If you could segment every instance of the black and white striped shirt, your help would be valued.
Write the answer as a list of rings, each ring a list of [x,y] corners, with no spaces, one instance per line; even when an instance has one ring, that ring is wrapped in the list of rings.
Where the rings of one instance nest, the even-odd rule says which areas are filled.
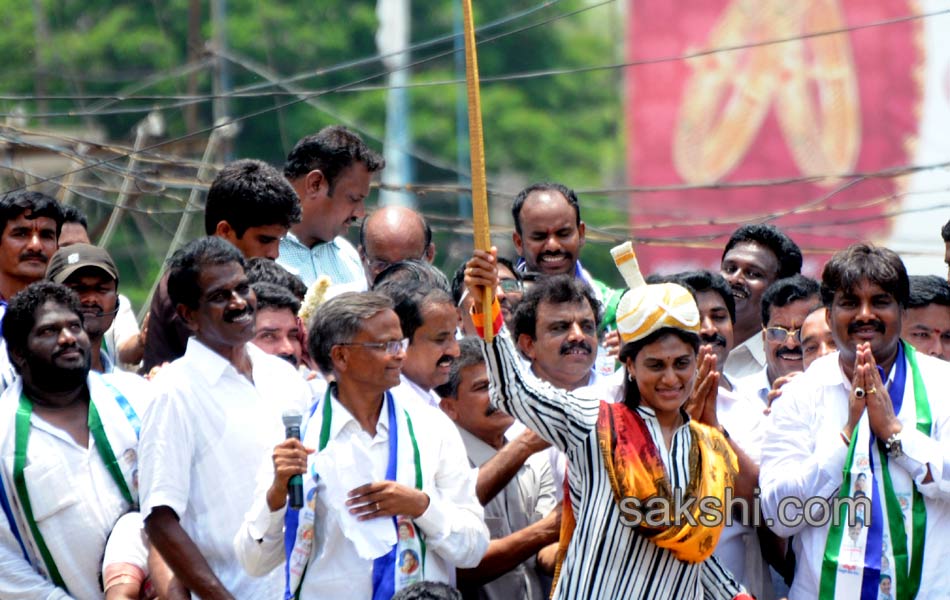
[[[520,360],[505,330],[490,344],[483,347],[491,380],[493,401],[566,454],[569,460],[569,493],[577,524],[565,557],[554,599],[647,599],[654,600],[731,599],[741,591],[740,584],[712,557],[697,565],[683,562],[639,534],[636,528],[624,524],[613,493],[597,438],[596,426],[600,400],[582,399],[537,379]],[[640,411],[661,454],[674,488],[685,488],[688,482],[688,451],[691,441],[690,427],[684,426],[676,431],[668,454],[658,423],[649,408],[640,407]]]

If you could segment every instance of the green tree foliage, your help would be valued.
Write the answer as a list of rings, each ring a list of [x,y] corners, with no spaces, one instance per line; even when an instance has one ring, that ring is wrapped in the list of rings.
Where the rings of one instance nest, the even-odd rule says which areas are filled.
[[[325,111],[303,102],[279,109],[274,108],[295,99],[291,94],[230,98],[229,111],[233,116],[269,111],[243,122],[232,155],[257,157],[279,165],[295,140],[326,125],[343,121],[359,129],[378,150],[384,135],[386,94],[383,90],[321,92],[365,79],[368,86],[386,85],[385,68],[378,59],[341,69],[330,68],[377,54],[375,35],[378,26],[374,0],[273,1],[227,0],[227,44],[238,62],[228,64],[235,90],[267,82],[246,67],[257,65],[283,77],[329,70],[293,83],[310,92]],[[188,93],[185,76],[164,77],[190,58],[187,42],[189,0],[138,1],[124,0],[0,0],[0,51],[5,58],[3,94],[34,94],[39,88],[54,96],[131,94],[156,96]],[[482,84],[482,101],[489,187],[510,193],[536,180],[558,180],[579,189],[609,186],[619,180],[623,162],[621,73],[615,69]],[[619,61],[621,49],[616,2],[506,36],[478,47],[482,78],[532,71],[585,67]],[[134,99],[108,102],[91,99],[0,100],[0,111],[8,113],[19,103],[30,113],[103,110],[97,115],[49,117],[46,128],[103,127],[111,139],[131,145],[136,124],[152,107],[173,105],[174,100]],[[420,154],[452,166],[457,156],[456,101],[463,89],[450,83],[409,89],[413,144]],[[177,215],[140,216],[126,220],[110,249],[134,274],[122,284],[147,290],[177,222]],[[412,42],[417,43],[451,34],[457,8],[454,0],[412,1]],[[457,77],[453,55],[427,60],[452,49],[451,40],[412,53],[410,78],[413,83],[449,81]],[[537,5],[541,0],[474,0],[476,24],[484,24]],[[589,225],[619,222],[626,213],[610,199],[582,196],[583,216]],[[564,0],[490,32],[489,37],[590,5],[580,0]],[[417,158],[414,164],[416,183],[457,183],[458,173]],[[419,206],[432,215],[458,216],[457,199],[452,194],[421,197]],[[589,244],[583,259],[598,275],[611,280],[614,272],[603,246]],[[187,134],[182,106],[163,109],[168,139]],[[211,41],[210,1],[200,2],[202,44]],[[92,225],[107,216],[109,207],[85,201]],[[208,127],[213,119],[210,99],[198,105],[199,127]],[[210,67],[199,72],[198,94],[208,94],[213,87]],[[462,258],[463,246],[456,255],[442,254],[443,267],[451,271]],[[189,158],[198,158],[206,135],[199,136],[189,147]],[[438,240],[448,249],[449,234],[440,234]],[[45,28],[36,26],[38,13],[45,21]],[[102,201],[114,201],[114,193],[102,195]],[[134,290],[133,299],[144,298],[144,291]],[[144,234],[145,245],[133,243]]]

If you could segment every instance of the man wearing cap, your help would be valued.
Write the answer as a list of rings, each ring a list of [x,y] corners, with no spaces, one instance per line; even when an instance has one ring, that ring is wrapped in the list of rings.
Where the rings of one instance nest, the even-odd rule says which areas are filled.
[[[103,337],[111,326],[119,309],[118,283],[119,279],[117,267],[109,254],[105,249],[88,244],[78,243],[58,250],[50,260],[47,270],[46,279],[63,284],[75,291],[80,298],[83,320],[83,327],[90,339],[91,369],[103,373],[112,373],[115,363],[115,357],[104,351]]]

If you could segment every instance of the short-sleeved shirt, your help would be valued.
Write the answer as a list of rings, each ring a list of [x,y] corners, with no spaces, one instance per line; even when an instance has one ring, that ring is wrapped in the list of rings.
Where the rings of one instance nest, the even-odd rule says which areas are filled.
[[[277,570],[262,578],[254,578],[244,572],[237,560],[232,541],[254,499],[255,482],[258,466],[285,437],[281,417],[284,410],[292,408],[303,413],[308,407],[311,394],[307,385],[290,364],[247,343],[247,351],[252,363],[253,383],[235,369],[228,361],[192,337],[184,356],[164,368],[152,383],[158,388],[143,421],[140,446],[141,510],[146,519],[157,506],[168,506],[178,515],[182,527],[196,545],[221,583],[238,598],[278,598],[283,590],[283,573]]]
[[[299,278],[309,287],[322,275],[328,276],[334,285],[345,284],[353,284],[358,288],[354,291],[365,291],[367,286],[365,273],[357,251],[345,238],[339,236],[328,242],[319,243],[311,248],[306,247],[293,233],[289,232],[280,240],[278,263]]]

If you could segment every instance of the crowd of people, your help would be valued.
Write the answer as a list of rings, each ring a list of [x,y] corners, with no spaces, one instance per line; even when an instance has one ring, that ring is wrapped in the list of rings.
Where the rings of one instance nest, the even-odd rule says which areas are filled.
[[[83,213],[37,191],[15,191],[0,198],[0,599],[367,599],[412,598],[877,599],[946,597],[950,573],[937,567],[950,529],[950,409],[939,390],[950,381],[950,287],[941,276],[909,276],[898,254],[886,248],[860,242],[833,255],[816,280],[802,274],[802,252],[790,237],[772,225],[742,225],[724,245],[720,270],[643,274],[629,242],[610,251],[625,286],[616,290],[593,278],[579,260],[586,232],[577,195],[562,183],[539,183],[525,188],[512,202],[514,258],[479,249],[450,275],[433,267],[437,249],[424,216],[409,208],[386,205],[366,215],[365,201],[384,160],[351,131],[335,125],[298,141],[281,172],[258,160],[236,160],[219,171],[206,196],[204,237],[182,246],[167,264],[141,327],[118,286],[122,275],[107,250],[91,244]],[[360,243],[353,247],[344,234],[358,223]],[[941,231],[950,261],[950,222]]]

